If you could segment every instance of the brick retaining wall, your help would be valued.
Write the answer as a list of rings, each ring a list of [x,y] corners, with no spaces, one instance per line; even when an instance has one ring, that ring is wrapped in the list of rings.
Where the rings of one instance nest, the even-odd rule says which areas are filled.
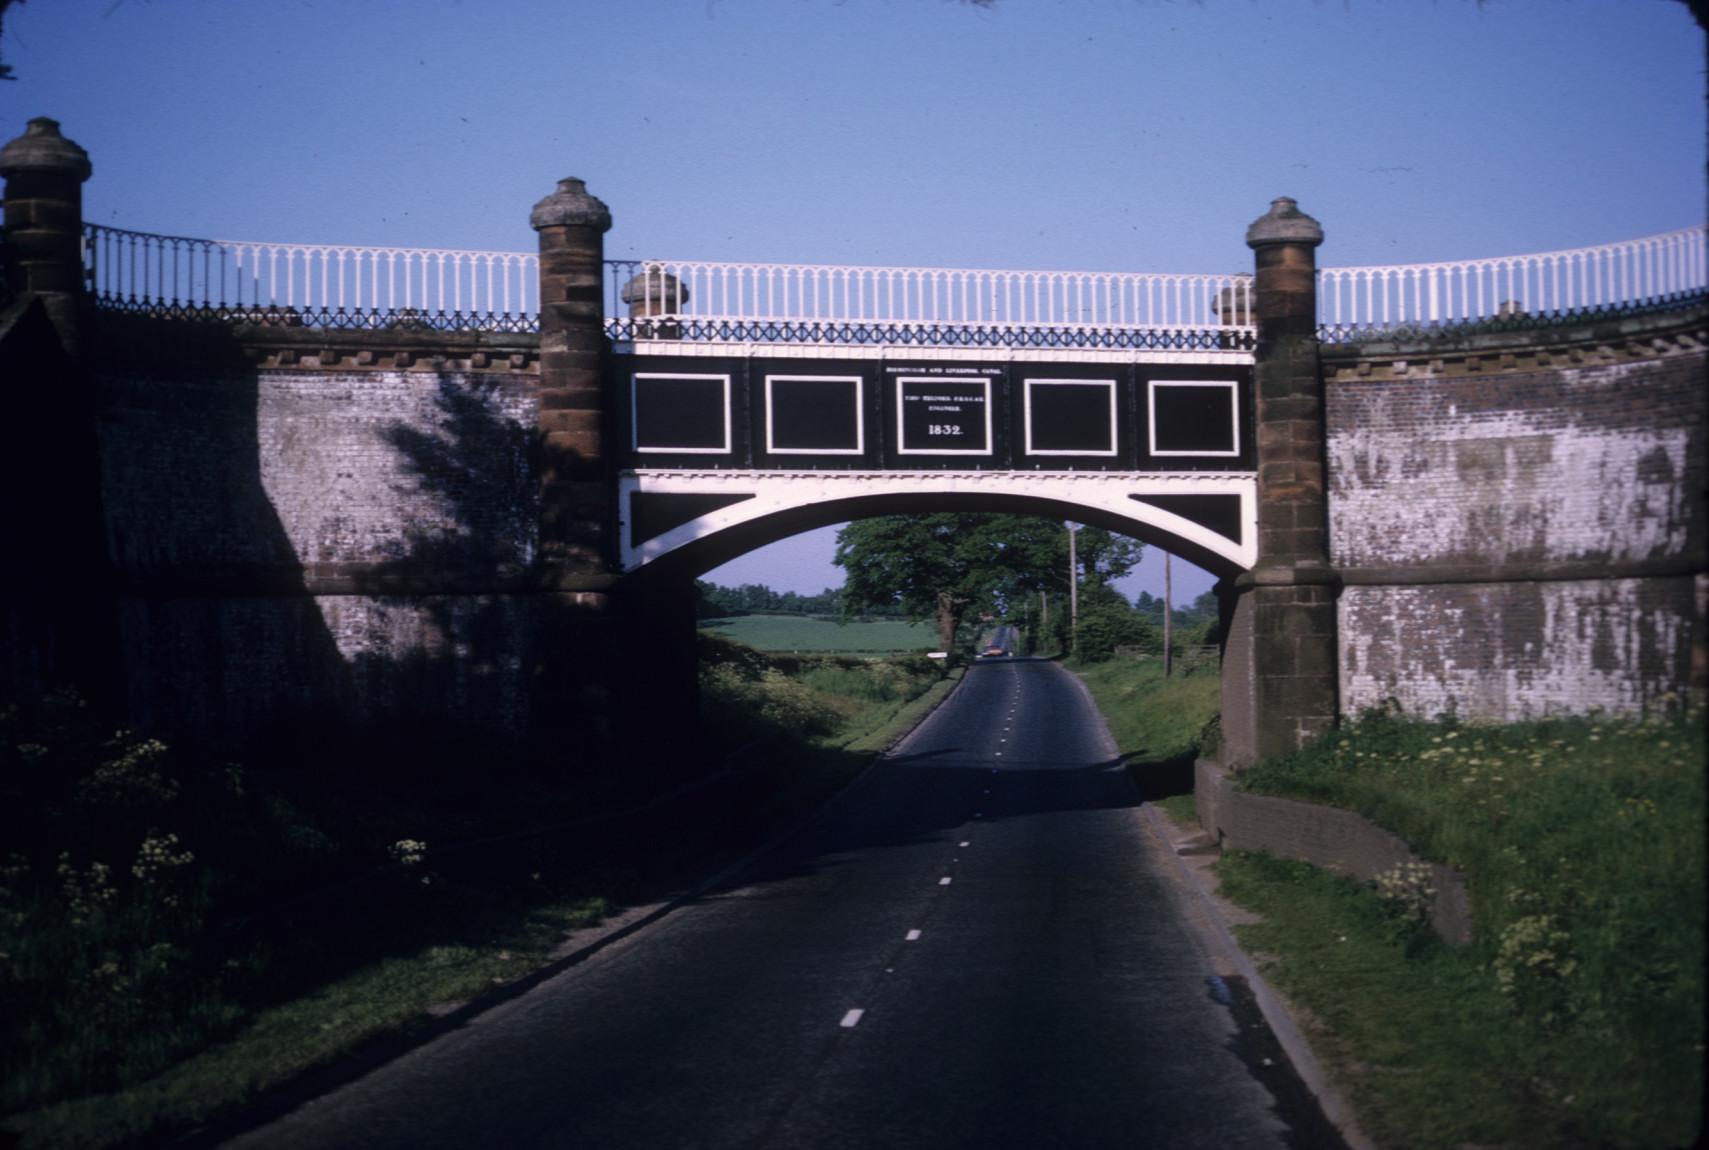
[[[1631,714],[1692,682],[1693,647],[1703,641],[1698,593],[1709,530],[1703,495],[1709,479],[1705,392],[1709,313],[1700,307],[1563,328],[1324,349],[1332,561],[1345,585],[1338,604],[1341,712],[1347,716],[1393,698],[1408,712],[1499,719],[1596,708]]]

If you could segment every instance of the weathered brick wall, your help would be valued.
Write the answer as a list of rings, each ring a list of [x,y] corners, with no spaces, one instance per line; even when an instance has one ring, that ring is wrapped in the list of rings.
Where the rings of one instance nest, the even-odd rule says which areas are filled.
[[[1343,698],[1348,714],[1396,698],[1407,712],[1425,715],[1452,713],[1469,718],[1506,718],[1598,708],[1630,714],[1681,690],[1690,666],[1693,604],[1692,580],[1675,578],[1423,585],[1411,587],[1347,587],[1340,602]]]
[[[538,499],[532,449],[536,396],[528,370],[482,371],[425,357],[407,369],[269,362],[247,371],[214,354],[217,371],[163,370],[157,362],[129,375],[109,361],[99,381],[98,431],[108,548],[122,592],[119,615],[128,708],[139,720],[231,741],[251,740],[311,719],[328,733],[405,727],[515,740],[527,730],[529,698],[524,662],[542,603],[522,582],[537,550]]]
[[[1688,683],[1696,626],[1692,575],[1702,567],[1705,540],[1704,313],[1700,310],[1588,328],[1486,336],[1464,342],[1326,350],[1329,487],[1332,559],[1346,581],[1339,605],[1343,713],[1395,699],[1410,711],[1496,718],[1597,707],[1630,712]]]
[[[464,372],[275,370],[247,378],[103,379],[99,430],[111,552],[121,569],[132,573],[279,563],[306,568],[385,564],[399,567],[428,557],[441,570],[449,556],[476,566],[520,568],[533,561],[538,510],[528,456],[535,401],[524,375]]]

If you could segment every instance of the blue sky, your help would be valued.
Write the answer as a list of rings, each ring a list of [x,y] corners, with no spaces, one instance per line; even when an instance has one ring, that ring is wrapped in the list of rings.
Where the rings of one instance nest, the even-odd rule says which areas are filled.
[[[32,0],[8,11],[0,50],[19,78],[0,87],[0,133],[10,139],[32,115],[52,115],[91,155],[96,173],[85,189],[88,219],[143,230],[222,238],[522,250],[534,246],[527,210],[565,175],[580,176],[613,210],[608,256],[1209,273],[1251,267],[1242,232],[1276,195],[1290,195],[1324,224],[1323,265],[1432,261],[1593,245],[1701,223],[1705,215],[1704,41],[1685,6],[1668,0],[999,0],[989,9],[948,0],[560,0],[532,3],[462,0]],[[807,592],[838,582],[828,531],[780,543],[712,576]],[[1155,554],[1126,588],[1160,590],[1161,564]],[[1187,598],[1209,585],[1177,564],[1177,594]]]

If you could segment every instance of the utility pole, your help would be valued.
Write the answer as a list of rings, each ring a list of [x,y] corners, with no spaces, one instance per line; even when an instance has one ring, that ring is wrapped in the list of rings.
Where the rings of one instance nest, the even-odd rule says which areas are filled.
[[[1172,675],[1172,587],[1171,554],[1165,551],[1164,612],[1164,669],[1166,679]]]
[[[1076,539],[1078,527],[1072,523],[1066,523],[1069,539],[1070,632],[1070,654],[1077,652],[1078,576],[1077,569],[1077,554]]]

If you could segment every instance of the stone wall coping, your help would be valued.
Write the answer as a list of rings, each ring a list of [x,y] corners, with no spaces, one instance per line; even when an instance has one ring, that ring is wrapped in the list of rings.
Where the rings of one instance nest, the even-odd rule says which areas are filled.
[[[1587,317],[1582,324],[1539,325],[1458,335],[1451,325],[1409,338],[1386,338],[1383,332],[1367,340],[1321,344],[1319,354],[1326,368],[1339,368],[1351,361],[1400,358],[1426,361],[1482,354],[1551,352],[1568,348],[1622,343],[1675,334],[1687,334],[1709,323],[1709,303],[1695,302],[1677,308],[1621,316]]]
[[[250,323],[205,322],[109,312],[98,315],[99,327],[119,329],[123,337],[98,340],[96,356],[104,370],[191,365],[222,372],[237,362],[253,367],[348,371],[430,370],[524,372],[535,374],[539,369],[540,338],[537,332],[453,331],[395,326],[379,329],[342,329]],[[186,354],[185,347],[199,344],[207,354]]]
[[[1466,876],[1456,869],[1418,856],[1405,840],[1352,811],[1311,802],[1241,792],[1227,772],[1207,759],[1198,759],[1195,768],[1195,805],[1201,824],[1222,849],[1253,850],[1307,863],[1363,883],[1406,863],[1429,866],[1436,894],[1431,909],[1431,926],[1443,939],[1461,944],[1471,941],[1472,911]]]

